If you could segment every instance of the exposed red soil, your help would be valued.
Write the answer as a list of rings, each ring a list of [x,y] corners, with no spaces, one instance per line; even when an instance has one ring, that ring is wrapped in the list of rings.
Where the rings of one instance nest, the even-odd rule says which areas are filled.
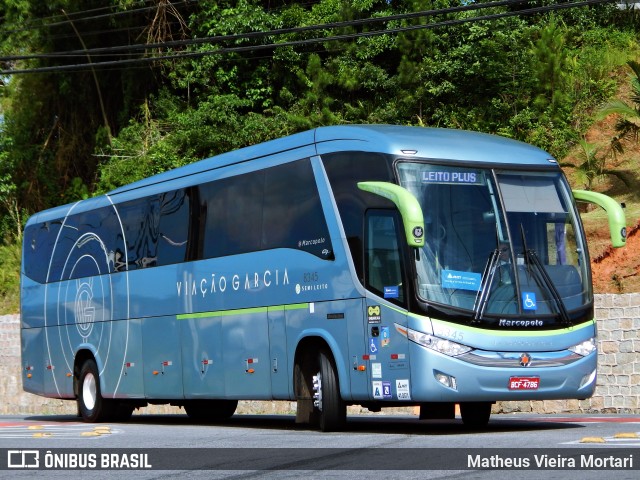
[[[593,123],[584,137],[586,141],[598,147],[598,156],[606,155],[606,168],[622,172],[630,183],[626,185],[615,176],[603,175],[594,181],[593,190],[606,194],[627,203],[627,222],[628,238],[625,248],[611,248],[608,226],[605,220],[585,215],[583,217],[591,259],[594,289],[595,293],[623,293],[640,292],[640,216],[637,209],[640,196],[640,142],[624,141],[624,153],[613,156],[609,155],[611,140],[616,133],[615,128],[617,118],[614,114]],[[633,104],[629,78],[629,69],[625,66],[612,74],[616,79],[619,87],[615,97],[629,104]],[[577,165],[583,161],[580,148],[576,146],[562,162]],[[573,188],[586,188],[577,179],[574,168],[563,168]]]
[[[617,248],[609,247],[600,255],[592,259],[592,264],[594,291],[597,293],[627,293],[640,291],[640,223],[636,223],[629,231],[626,246],[622,248]]]

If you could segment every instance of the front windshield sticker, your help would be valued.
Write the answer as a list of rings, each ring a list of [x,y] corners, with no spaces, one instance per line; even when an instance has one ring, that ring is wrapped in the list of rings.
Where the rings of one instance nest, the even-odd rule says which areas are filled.
[[[483,185],[483,176],[481,172],[456,171],[440,170],[442,171],[422,171],[422,183],[436,184],[462,184]]]
[[[535,310],[537,309],[536,298],[535,293],[531,292],[523,292],[522,295],[522,299],[523,309],[526,310]]]
[[[385,286],[384,289],[384,298],[399,298],[399,287],[397,286]]]
[[[444,288],[459,289],[477,291],[480,289],[481,279],[481,274],[472,272],[449,270],[442,270],[441,274],[442,276],[442,287]]]

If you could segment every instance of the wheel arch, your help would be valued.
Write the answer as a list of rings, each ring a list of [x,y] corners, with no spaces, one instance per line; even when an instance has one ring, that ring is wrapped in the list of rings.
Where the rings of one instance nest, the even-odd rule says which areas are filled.
[[[73,390],[74,394],[78,399],[78,393],[80,373],[83,365],[87,360],[93,360],[96,364],[99,373],[102,371],[102,362],[99,355],[97,353],[90,345],[84,345],[79,347],[79,348],[76,352],[74,360],[73,377]],[[104,391],[104,376],[100,374],[98,380],[100,384],[101,391]]]
[[[303,333],[297,340],[291,376],[293,384],[294,398],[298,394],[298,379],[296,373],[298,370],[298,366],[311,363],[317,358],[317,354],[322,348],[330,353],[336,368],[341,397],[345,400],[351,400],[350,384],[345,357],[341,351],[339,346],[335,339],[331,336],[327,335],[325,331],[319,330],[311,330]]]

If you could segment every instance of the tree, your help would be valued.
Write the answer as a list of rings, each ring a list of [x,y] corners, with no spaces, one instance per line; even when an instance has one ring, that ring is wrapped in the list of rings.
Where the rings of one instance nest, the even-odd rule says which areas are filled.
[[[571,63],[565,47],[565,30],[553,17],[548,24],[540,30],[540,39],[533,42],[531,50],[533,73],[536,80],[535,97],[534,104],[541,113],[545,113],[552,119],[559,119],[567,109],[570,99],[567,93],[567,86]]]
[[[565,162],[561,163],[562,167],[575,169],[577,179],[584,184],[585,190],[592,190],[593,182],[600,177],[608,176],[612,176],[620,180],[628,187],[630,183],[623,172],[613,169],[607,167],[606,160],[609,156],[609,152],[602,152],[595,144],[587,142],[584,138],[579,141],[580,149],[579,157],[580,163],[577,165]]]
[[[10,99],[7,103],[2,134],[12,141],[6,143],[7,163],[0,168],[0,174],[8,172],[16,190],[18,204],[31,212],[77,199],[77,194],[84,195],[93,190],[99,159],[93,152],[108,145],[112,134],[126,126],[142,100],[160,86],[150,67],[122,69],[96,69],[92,66],[83,69],[11,76],[6,89]],[[138,2],[109,0],[52,0],[45,2],[5,0],[0,5],[0,12],[9,28],[0,31],[0,47],[5,53],[46,54],[36,58],[14,61],[12,66],[19,68],[53,67],[86,62],[93,65],[94,59],[85,52],[93,48],[108,48],[140,42],[136,39],[147,29],[156,28],[159,23],[153,10],[136,8]],[[166,8],[167,0],[157,0],[156,11]],[[73,51],[79,54],[60,58],[55,53]],[[113,32],[107,35],[99,34],[106,31]],[[17,27],[26,23],[24,28]]]

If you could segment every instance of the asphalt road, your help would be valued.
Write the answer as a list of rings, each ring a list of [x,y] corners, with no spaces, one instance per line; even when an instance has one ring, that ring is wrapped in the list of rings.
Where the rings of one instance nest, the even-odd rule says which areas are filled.
[[[134,415],[128,423],[86,424],[71,416],[0,416],[0,478],[14,478],[26,475],[44,478],[124,478],[151,479],[194,478],[289,478],[406,479],[419,478],[512,480],[529,478],[562,479],[640,479],[640,417],[629,415],[493,415],[487,428],[476,431],[466,430],[459,419],[448,421],[421,421],[411,416],[349,416],[346,432],[324,433],[296,425],[292,415],[236,415],[224,425],[197,425],[180,415]]]

